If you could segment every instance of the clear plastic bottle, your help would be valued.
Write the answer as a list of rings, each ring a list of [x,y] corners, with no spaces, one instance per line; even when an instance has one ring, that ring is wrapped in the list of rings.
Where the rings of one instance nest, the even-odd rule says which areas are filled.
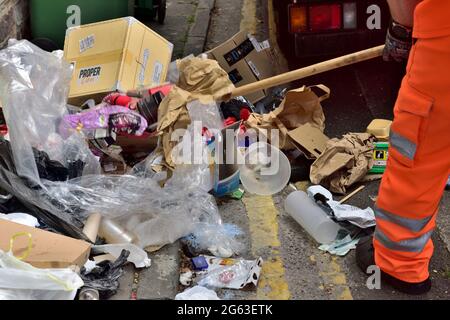
[[[121,227],[121,226],[112,220],[104,217],[101,221],[99,231],[99,236],[105,239],[108,244],[123,244],[132,243],[134,244],[138,242],[137,236]]]
[[[319,244],[329,244],[336,240],[336,238],[341,227],[336,223],[317,205],[314,202],[304,191],[296,191],[289,195],[285,203],[285,209]]]

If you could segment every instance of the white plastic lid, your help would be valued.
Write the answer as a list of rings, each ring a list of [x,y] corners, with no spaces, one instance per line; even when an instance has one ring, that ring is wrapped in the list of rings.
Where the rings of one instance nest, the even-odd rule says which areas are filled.
[[[289,161],[285,154],[278,149],[266,143],[259,142],[251,145],[248,149],[245,155],[245,164],[241,166],[241,182],[247,192],[258,195],[267,196],[273,195],[281,191],[286,187],[290,180],[291,174],[291,166]]]

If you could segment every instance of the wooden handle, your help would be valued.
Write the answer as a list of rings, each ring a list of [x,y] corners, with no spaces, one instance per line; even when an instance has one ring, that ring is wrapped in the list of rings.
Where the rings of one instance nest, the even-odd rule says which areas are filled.
[[[227,97],[228,99],[223,100],[227,100],[234,97],[243,96],[254,93],[260,90],[266,89],[298,80],[321,73],[336,69],[382,56],[384,45],[381,45],[373,48],[350,54],[310,66],[289,72],[276,76],[253,83],[237,88],[232,92],[231,97]]]

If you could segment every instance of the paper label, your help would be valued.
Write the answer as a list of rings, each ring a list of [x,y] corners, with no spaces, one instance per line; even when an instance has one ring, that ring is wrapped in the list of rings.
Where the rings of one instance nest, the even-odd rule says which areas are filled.
[[[94,47],[95,43],[95,36],[93,35],[91,35],[79,41],[80,49],[80,53],[82,53]]]
[[[139,82],[142,84],[144,84],[145,80],[145,70],[147,70],[148,59],[150,58],[150,51],[149,49],[145,49],[142,58],[141,71],[139,74]]]
[[[258,79],[260,77],[260,73],[256,66],[252,61],[248,61],[248,64],[252,70],[256,77],[257,75]]]
[[[264,50],[268,49],[270,48],[270,44],[268,40],[265,41],[261,43],[260,44],[261,49]]]
[[[374,167],[386,167],[387,165],[387,161],[375,161],[374,163]]]
[[[260,43],[257,41],[255,37],[249,34],[248,37],[253,45],[256,51],[259,52],[263,50]]]
[[[83,85],[90,84],[98,82],[99,79],[101,75],[102,67],[100,66],[91,66],[93,67],[89,67],[80,69],[78,77],[78,83],[79,85]]]
[[[153,74],[153,80],[152,78],[153,83],[158,84],[160,84],[162,80],[163,65],[158,61],[156,61],[155,64]]]

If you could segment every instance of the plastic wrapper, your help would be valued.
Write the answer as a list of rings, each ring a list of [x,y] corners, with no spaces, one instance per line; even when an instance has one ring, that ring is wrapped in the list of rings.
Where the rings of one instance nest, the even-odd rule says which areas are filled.
[[[88,272],[84,267],[81,271],[81,277],[85,283],[85,287],[93,289],[98,290],[101,298],[106,299],[116,294],[119,287],[119,279],[124,273],[123,268],[125,264],[127,264],[130,253],[129,251],[123,250],[117,260],[113,262],[108,261],[104,261],[98,264],[98,265]]]
[[[197,188],[183,185],[161,188],[157,181],[150,178],[143,178],[132,176],[87,176],[65,183],[46,182],[47,194],[51,199],[57,199],[63,210],[80,219],[85,219],[92,212],[97,212],[115,221],[138,237],[140,247],[163,245],[171,243],[194,232],[198,223],[205,223],[219,225],[221,221],[215,201],[213,197]],[[84,211],[79,210],[84,207]]]
[[[131,244],[123,244],[119,245],[110,245],[92,246],[92,253],[102,253],[109,254],[113,256],[117,259],[119,258],[123,250],[127,250],[130,254],[127,259],[128,262],[133,263],[136,268],[147,268],[151,266],[151,261],[148,257],[148,255],[146,252],[135,245]]]
[[[195,231],[186,239],[189,245],[195,252],[202,253],[208,251],[216,257],[227,258],[239,255],[244,249],[244,245],[238,241],[238,237],[243,233],[237,226],[226,224],[198,224]]]
[[[343,204],[333,200],[333,196],[330,191],[321,186],[313,186],[307,189],[309,197],[313,200],[317,198],[317,195],[323,195],[323,201],[328,208],[328,210],[325,206],[324,210],[328,211],[330,215],[338,222],[344,222],[346,221],[362,229],[365,229],[373,227],[376,225],[376,219],[374,211],[370,208],[362,209],[354,206]]]
[[[192,301],[199,301],[204,300],[202,301],[213,300],[211,301],[217,300],[215,301],[220,300],[216,293],[217,292],[215,292],[204,287],[198,286],[188,289],[182,293],[178,294],[174,300],[178,300],[183,301],[183,300],[187,301],[191,300]]]
[[[0,95],[2,99],[3,109],[9,130],[12,152],[16,169],[19,176],[27,178],[37,185],[41,185],[41,181],[35,161],[33,148],[47,153],[50,157],[61,159],[63,155],[63,147],[66,142],[59,136],[58,127],[63,116],[68,112],[66,104],[72,72],[70,65],[62,59],[60,53],[52,54],[42,50],[26,40],[21,41],[11,40],[7,49],[0,51]],[[72,161],[79,160],[75,157]]]
[[[15,197],[2,206],[6,207],[1,211],[8,212],[27,212],[38,218],[47,226],[63,234],[83,240],[87,240],[82,230],[83,226],[83,219],[80,220],[75,214],[68,214],[63,209],[61,204],[53,198],[50,198],[44,190],[40,188],[31,188],[28,183],[17,175],[12,156],[9,142],[0,138],[0,190]],[[80,212],[80,207],[73,211]]]
[[[97,129],[110,129],[119,134],[126,134],[140,136],[144,133],[148,126],[147,121],[137,113],[125,107],[119,106],[102,106],[97,108],[76,114],[65,115],[59,129],[62,134],[67,135],[78,129],[89,134]]]
[[[73,300],[77,294],[77,290],[83,286],[83,280],[73,271],[69,269],[39,269],[17,259],[10,253],[5,253],[0,250],[0,300]]]
[[[197,277],[196,281],[198,285],[211,288],[223,288],[240,290],[249,287],[256,288],[259,280],[263,262],[261,258],[254,261],[243,260],[221,259],[216,257],[205,256],[208,263],[208,269],[197,273]]]

